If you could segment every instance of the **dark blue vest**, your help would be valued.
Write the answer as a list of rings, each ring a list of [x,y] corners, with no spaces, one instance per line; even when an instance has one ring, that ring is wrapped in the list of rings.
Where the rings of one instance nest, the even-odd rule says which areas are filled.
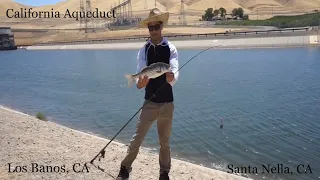
[[[164,74],[159,77],[154,79],[150,79],[145,89],[145,99],[150,99],[150,101],[157,103],[169,102],[173,102],[174,99],[173,96],[172,86],[166,81],[166,74]],[[170,50],[169,45],[164,42],[160,45],[153,46],[152,44],[148,43],[145,46],[145,55],[147,63],[147,66],[157,62],[163,62],[169,64],[170,58]],[[152,96],[157,90],[158,92],[152,98]],[[162,85],[162,88],[158,91],[158,90]]]

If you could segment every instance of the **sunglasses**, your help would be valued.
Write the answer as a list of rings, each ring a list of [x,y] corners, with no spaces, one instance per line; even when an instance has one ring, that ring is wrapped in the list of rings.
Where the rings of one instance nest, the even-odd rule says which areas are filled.
[[[162,24],[157,24],[153,26],[149,25],[148,27],[149,31],[154,31],[152,30],[156,31],[160,29],[161,25]]]

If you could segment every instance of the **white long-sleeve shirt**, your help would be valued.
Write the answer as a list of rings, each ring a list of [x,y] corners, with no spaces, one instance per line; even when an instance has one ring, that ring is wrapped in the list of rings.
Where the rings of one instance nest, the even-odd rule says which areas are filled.
[[[179,70],[178,72],[179,67],[178,58],[178,53],[176,47],[169,41],[165,38],[163,38],[163,40],[157,45],[161,45],[164,44],[170,48],[170,59],[169,61],[170,65],[170,69],[174,74],[174,80],[171,82],[170,83],[172,87],[177,81],[179,76]],[[139,51],[137,57],[137,69],[136,73],[142,72],[140,71],[147,66],[147,61],[145,55],[145,47],[147,46],[143,46]],[[148,42],[149,43],[153,46],[155,46],[149,39]],[[149,47],[151,47],[150,45]],[[138,80],[137,81],[138,83]]]

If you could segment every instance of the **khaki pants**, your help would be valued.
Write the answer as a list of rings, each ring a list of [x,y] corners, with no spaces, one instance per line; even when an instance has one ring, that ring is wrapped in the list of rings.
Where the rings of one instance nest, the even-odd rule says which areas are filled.
[[[154,103],[150,101],[145,100],[145,106],[141,109],[140,114],[136,127],[136,131],[131,140],[128,149],[127,155],[121,163],[121,165],[126,167],[130,172],[132,169],[132,164],[136,157],[139,151],[140,146],[145,136],[155,120],[157,120],[157,126],[158,134],[160,145],[159,162],[160,168],[160,174],[164,171],[169,172],[171,167],[171,161],[169,140],[171,135],[172,123],[174,108],[174,102],[168,103]]]

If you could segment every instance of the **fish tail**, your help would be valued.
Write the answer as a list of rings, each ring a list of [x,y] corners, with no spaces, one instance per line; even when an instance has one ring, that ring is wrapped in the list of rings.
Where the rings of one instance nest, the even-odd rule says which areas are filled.
[[[128,74],[123,76],[125,76],[125,77],[128,81],[128,86],[129,88],[132,87],[133,83],[134,85],[134,79],[135,79],[133,75]]]

